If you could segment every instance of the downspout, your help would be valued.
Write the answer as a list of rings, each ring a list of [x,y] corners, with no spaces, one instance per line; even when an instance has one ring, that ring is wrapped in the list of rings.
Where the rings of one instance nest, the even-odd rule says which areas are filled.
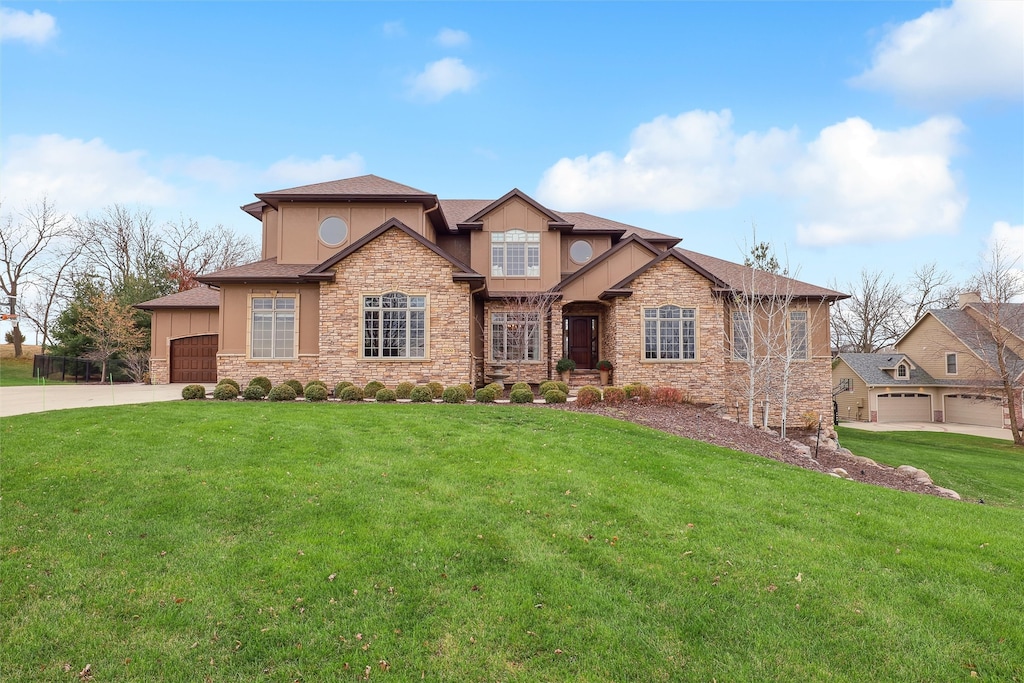
[[[427,214],[437,210],[440,208],[439,200],[435,200],[435,205],[431,208],[425,211],[424,211],[422,219],[421,230],[423,235],[426,235],[425,229],[425,225],[427,218]]]

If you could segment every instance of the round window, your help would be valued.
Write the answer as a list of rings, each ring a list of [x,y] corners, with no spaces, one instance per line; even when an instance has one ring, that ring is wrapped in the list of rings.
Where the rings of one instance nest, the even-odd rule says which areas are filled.
[[[587,262],[593,257],[593,248],[591,244],[584,240],[577,240],[571,244],[569,252],[570,259],[577,264],[582,264]]]
[[[319,228],[319,239],[325,244],[331,246],[337,246],[341,244],[346,240],[348,231],[347,223],[341,218],[336,216],[330,216],[322,221]]]

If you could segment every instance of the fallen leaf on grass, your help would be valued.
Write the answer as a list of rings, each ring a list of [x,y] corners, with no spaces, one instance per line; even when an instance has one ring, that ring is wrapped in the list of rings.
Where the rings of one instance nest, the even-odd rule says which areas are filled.
[[[78,674],[79,679],[83,681],[88,681],[93,679],[93,674],[91,668],[91,664],[87,664]]]
[[[771,584],[765,589],[769,592],[774,592],[777,590],[777,586],[773,585],[775,584]]]
[[[385,660],[380,660],[378,664],[379,668],[383,671],[388,671],[391,667],[390,663]]]
[[[795,578],[795,581],[799,583],[800,582],[802,582],[802,573],[798,573]]]
[[[327,578],[329,582],[333,582],[335,579],[337,575],[336,573],[331,573]]]

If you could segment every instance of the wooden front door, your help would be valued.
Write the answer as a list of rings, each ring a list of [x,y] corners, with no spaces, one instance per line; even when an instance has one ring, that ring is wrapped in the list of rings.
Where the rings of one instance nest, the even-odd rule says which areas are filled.
[[[568,352],[568,357],[574,360],[578,369],[593,369],[597,360],[597,338],[598,318],[594,316],[573,316],[566,318],[566,336]]]
[[[216,356],[218,344],[218,335],[203,335],[172,340],[170,350],[170,383],[213,383],[217,381],[217,371]]]

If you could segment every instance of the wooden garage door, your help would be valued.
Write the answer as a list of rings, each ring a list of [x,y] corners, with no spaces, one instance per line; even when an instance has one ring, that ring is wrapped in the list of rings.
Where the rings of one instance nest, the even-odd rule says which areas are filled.
[[[927,395],[908,393],[879,394],[878,401],[877,422],[932,422],[931,398]]]
[[[203,335],[178,339],[171,341],[170,363],[171,370],[170,374],[172,383],[215,383],[217,379],[216,356],[218,344],[218,335]]]
[[[958,395],[944,397],[945,407],[944,418],[946,422],[996,427],[1003,428],[1003,411],[1001,399],[997,397]]]

